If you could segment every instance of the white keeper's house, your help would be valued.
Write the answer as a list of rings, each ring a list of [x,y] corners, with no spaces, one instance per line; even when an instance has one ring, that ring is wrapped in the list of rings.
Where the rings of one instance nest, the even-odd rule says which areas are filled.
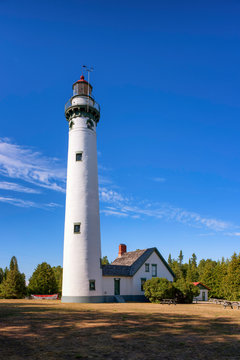
[[[97,128],[100,118],[100,107],[93,97],[91,84],[82,76],[72,86],[73,94],[65,106],[65,114],[69,129],[68,154],[67,181],[65,216],[63,272],[62,302],[93,303],[100,302],[108,302],[130,300],[145,300],[144,293],[142,287],[144,282],[153,277],[164,277],[173,282],[174,275],[171,269],[156,248],[127,252],[126,245],[120,244],[118,258],[109,265],[101,266],[101,248],[98,181],[97,158]]]
[[[152,248],[127,252],[126,244],[120,244],[118,256],[111,264],[102,266],[103,276],[103,290],[104,294],[108,299],[108,301],[112,301],[122,299],[125,301],[145,301],[146,299],[144,295],[143,285],[145,282],[153,277],[159,277],[168,279],[170,281],[174,281],[174,274],[169,266],[157,249],[158,248]]]

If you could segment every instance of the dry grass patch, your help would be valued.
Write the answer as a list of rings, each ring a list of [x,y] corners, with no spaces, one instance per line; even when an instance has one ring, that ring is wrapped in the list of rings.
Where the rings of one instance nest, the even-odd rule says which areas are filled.
[[[138,303],[114,304],[62,304],[58,301],[18,300],[0,300],[0,358],[9,360],[28,359],[45,359],[49,360],[76,359],[153,359],[185,359],[215,359],[219,360],[228,359],[240,359],[240,310],[224,309],[220,306],[211,304],[177,305],[142,304]]]

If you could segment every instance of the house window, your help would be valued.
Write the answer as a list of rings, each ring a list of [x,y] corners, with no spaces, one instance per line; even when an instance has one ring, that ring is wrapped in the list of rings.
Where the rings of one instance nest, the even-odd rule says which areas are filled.
[[[74,226],[74,234],[80,234],[81,223],[75,223]]]
[[[76,155],[76,161],[82,161],[82,157],[83,153],[81,152],[77,152]]]
[[[157,275],[157,264],[152,264],[152,277],[156,277]]]
[[[145,263],[145,272],[149,272],[149,264],[147,263]]]
[[[89,280],[89,289],[90,291],[95,290],[95,280]]]
[[[141,291],[144,291],[143,286],[146,281],[146,278],[141,278]]]

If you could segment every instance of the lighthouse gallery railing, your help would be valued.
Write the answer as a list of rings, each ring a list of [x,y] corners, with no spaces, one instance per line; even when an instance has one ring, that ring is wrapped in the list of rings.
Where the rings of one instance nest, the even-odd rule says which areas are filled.
[[[65,111],[69,108],[73,106],[80,105],[88,105],[90,107],[94,107],[99,113],[100,111],[100,105],[96,102],[95,101],[92,97],[86,97],[86,101],[81,103],[77,101],[75,102],[72,101],[80,95],[75,95],[77,96],[73,96],[70,100],[69,99],[65,105]]]

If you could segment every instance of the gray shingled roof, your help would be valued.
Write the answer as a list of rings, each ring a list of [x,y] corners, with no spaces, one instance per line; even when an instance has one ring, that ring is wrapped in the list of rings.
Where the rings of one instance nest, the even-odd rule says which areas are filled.
[[[103,265],[102,267],[103,275],[106,276],[131,276],[130,273],[130,266],[113,265],[109,264],[111,265]]]
[[[157,249],[158,248],[148,248],[150,249],[138,250],[132,252],[128,252],[124,254],[119,258],[115,259],[110,265],[102,265],[103,276],[133,276],[138,270],[145,262],[154,251],[155,251],[160,258],[171,274],[175,277],[175,275],[172,270]]]
[[[112,263],[112,265],[119,265],[132,266],[134,262],[138,260],[140,256],[142,256],[147,250],[145,249],[143,250],[138,250],[124,253],[121,257],[115,259]]]

